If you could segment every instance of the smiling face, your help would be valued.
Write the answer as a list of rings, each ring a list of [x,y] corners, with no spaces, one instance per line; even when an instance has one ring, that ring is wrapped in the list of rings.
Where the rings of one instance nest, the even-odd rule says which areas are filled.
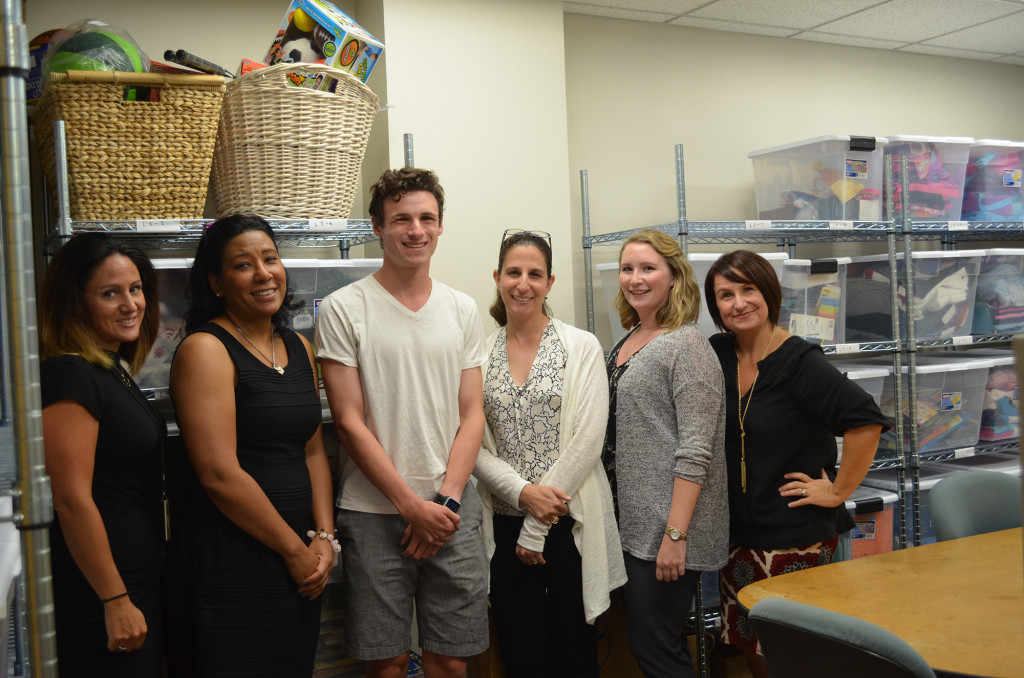
[[[84,294],[85,301],[99,346],[104,350],[117,352],[122,343],[129,343],[138,339],[146,306],[140,274],[135,264],[126,255],[112,254],[97,267],[85,287]]]
[[[428,267],[439,237],[443,231],[442,221],[436,197],[428,191],[411,191],[401,194],[400,200],[386,199],[382,202],[383,219],[373,219],[373,232],[381,238],[384,264],[390,267],[404,268],[419,268]]]
[[[279,310],[284,300],[287,289],[286,273],[274,243],[267,234],[259,230],[248,230],[234,237],[225,246],[222,259],[222,272],[220,276],[210,275],[210,285],[216,295],[223,295],[225,311],[236,318],[250,318],[256,316],[271,316]]]
[[[668,301],[671,288],[674,283],[674,277],[666,260],[650,244],[642,242],[634,242],[628,244],[623,248],[619,264],[619,285],[626,300],[641,318],[653,317]]]
[[[764,325],[769,323],[768,307],[759,288],[751,282],[734,282],[721,275],[715,275],[714,280],[715,301],[725,329],[736,334],[758,330]]]
[[[501,270],[495,270],[493,275],[506,310],[508,319],[530,320],[544,316],[544,302],[554,282],[554,276],[547,275],[547,261],[542,251],[533,245],[513,245],[506,251]]]

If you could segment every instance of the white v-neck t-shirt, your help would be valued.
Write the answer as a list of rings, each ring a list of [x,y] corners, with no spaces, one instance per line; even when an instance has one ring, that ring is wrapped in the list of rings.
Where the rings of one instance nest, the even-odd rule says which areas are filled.
[[[385,450],[399,474],[420,498],[431,499],[444,481],[449,454],[460,423],[458,400],[462,371],[484,365],[487,359],[482,325],[474,299],[433,279],[430,297],[418,311],[411,311],[395,299],[372,275],[333,292],[321,302],[317,312],[315,343],[319,357],[360,369],[366,424]],[[346,462],[336,505],[340,508],[373,513],[398,513],[393,504],[371,483],[349,457]]]

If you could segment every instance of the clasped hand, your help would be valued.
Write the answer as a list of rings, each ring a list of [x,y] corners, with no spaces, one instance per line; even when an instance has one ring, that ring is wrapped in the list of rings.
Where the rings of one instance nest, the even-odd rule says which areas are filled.
[[[557,487],[552,486],[527,484],[520,493],[519,502],[519,507],[527,511],[536,519],[549,527],[561,516],[568,512],[568,502],[572,500],[569,495]]]
[[[409,524],[404,531],[401,543],[405,548],[402,556],[417,559],[425,559],[435,555],[440,548],[451,541],[460,524],[460,517],[448,508],[429,500],[422,500],[413,514],[407,517]]]

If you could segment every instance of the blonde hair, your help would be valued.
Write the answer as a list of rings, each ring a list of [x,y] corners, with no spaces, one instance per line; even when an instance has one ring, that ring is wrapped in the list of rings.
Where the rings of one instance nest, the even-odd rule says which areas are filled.
[[[624,242],[619,254],[620,267],[622,254],[627,246],[634,243],[648,244],[665,259],[673,276],[674,284],[670,289],[669,296],[665,304],[657,313],[657,322],[671,332],[688,323],[695,322],[699,317],[701,300],[700,291],[691,266],[686,260],[680,246],[676,240],[663,232],[652,229],[646,229],[631,236]],[[639,315],[629,304],[620,287],[615,297],[614,304],[619,314],[622,327],[628,329],[639,322]]]

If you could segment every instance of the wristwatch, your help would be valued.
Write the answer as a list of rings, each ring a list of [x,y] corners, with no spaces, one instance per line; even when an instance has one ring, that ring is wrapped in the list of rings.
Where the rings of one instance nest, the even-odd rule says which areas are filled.
[[[457,514],[461,506],[460,502],[454,499],[453,497],[437,493],[434,497],[432,501],[447,508]]]
[[[671,526],[666,526],[665,533],[674,541],[687,541],[687,532],[679,530]]]

